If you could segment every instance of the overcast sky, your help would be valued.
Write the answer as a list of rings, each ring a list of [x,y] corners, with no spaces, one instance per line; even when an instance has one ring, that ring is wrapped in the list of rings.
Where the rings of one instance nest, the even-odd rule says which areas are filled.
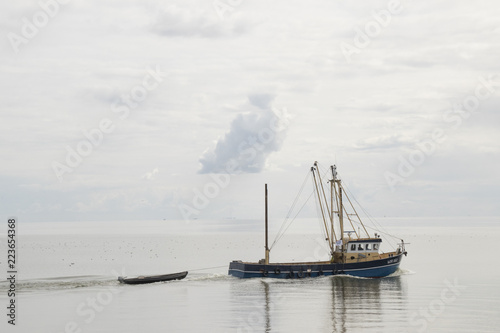
[[[496,1],[283,1],[218,0],[201,1],[39,0],[2,2],[0,6],[0,72],[1,116],[0,207],[3,218],[15,216],[24,221],[66,221],[144,219],[222,218],[257,219],[263,217],[263,186],[268,182],[272,217],[279,219],[285,216],[312,164],[317,160],[325,168],[335,163],[341,178],[360,203],[374,216],[499,216],[500,150],[500,4]],[[304,214],[315,215],[314,206]]]

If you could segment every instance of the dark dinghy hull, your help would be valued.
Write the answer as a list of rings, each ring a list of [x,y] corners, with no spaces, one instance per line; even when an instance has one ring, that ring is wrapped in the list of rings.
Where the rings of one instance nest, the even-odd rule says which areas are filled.
[[[132,278],[122,277],[118,277],[118,281],[122,283],[129,284],[146,284],[151,283],[168,281],[175,280],[179,280],[183,279],[187,276],[188,272],[184,270],[184,272],[169,274],[150,276],[141,276]]]

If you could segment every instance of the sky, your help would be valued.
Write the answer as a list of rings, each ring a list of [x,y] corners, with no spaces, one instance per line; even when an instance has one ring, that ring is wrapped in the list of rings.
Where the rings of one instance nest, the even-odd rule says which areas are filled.
[[[500,114],[500,4],[496,1],[367,1],[287,1],[211,0],[205,1],[41,0],[0,3],[0,115],[0,210],[4,220],[13,215],[22,221],[116,221],[123,220],[262,219],[264,212],[264,183],[269,185],[270,217],[280,219],[286,215],[315,161],[319,162],[322,172],[334,163],[345,186],[373,217],[499,216]],[[304,217],[316,216],[316,210],[313,204],[303,209]]]

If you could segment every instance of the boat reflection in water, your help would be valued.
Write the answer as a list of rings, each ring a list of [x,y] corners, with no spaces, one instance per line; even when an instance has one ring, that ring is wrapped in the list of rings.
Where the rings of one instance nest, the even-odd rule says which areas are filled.
[[[237,311],[239,312],[236,328],[237,332],[272,332],[283,331],[336,332],[361,331],[365,332],[396,331],[406,331],[408,324],[408,312],[406,308],[406,298],[404,284],[400,276],[389,277],[380,279],[365,279],[346,276],[336,276],[312,279],[294,280],[278,280],[270,279],[248,280],[244,283],[234,283],[231,288],[231,297],[239,306]]]
[[[406,330],[408,323],[405,307],[405,297],[402,286],[401,278],[398,276],[391,278],[375,279],[335,278],[331,279],[332,300],[331,307],[332,332],[343,332],[353,327],[366,331],[370,330],[379,331],[383,329],[387,329],[388,324],[394,324],[394,320],[398,320],[402,327],[397,327],[397,331],[402,331]]]

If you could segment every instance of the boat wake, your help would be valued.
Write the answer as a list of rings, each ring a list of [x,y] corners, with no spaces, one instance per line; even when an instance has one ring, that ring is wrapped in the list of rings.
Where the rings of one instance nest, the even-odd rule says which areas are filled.
[[[392,274],[386,277],[389,277],[387,278],[400,276],[407,275],[412,275],[417,273],[408,269],[406,269],[398,268],[398,270]]]
[[[16,281],[16,287],[20,293],[32,293],[52,291],[64,291],[82,288],[107,287],[119,287],[124,285],[120,284],[116,277],[112,276],[86,275],[88,276],[70,276],[62,277],[42,278]],[[223,281],[232,279],[232,277],[226,274],[195,274],[189,274],[185,280],[186,282],[193,281]],[[0,289],[8,289],[8,281],[0,281]],[[179,281],[154,282],[153,285],[164,283],[181,282]]]
[[[230,280],[234,279],[234,278],[226,273],[217,273],[205,274],[197,273],[199,274],[193,273],[195,274],[190,274],[186,277],[185,281],[223,281]]]
[[[118,286],[122,285],[118,281],[116,277],[110,276],[86,275],[88,276],[72,276],[34,279],[17,281],[17,287],[20,293],[33,293],[51,291],[62,291],[82,288],[105,287]],[[189,275],[183,280],[186,282],[215,282],[239,280],[225,273],[212,273],[208,274],[198,273],[194,273]],[[258,279],[250,279],[254,281],[265,281],[269,283],[288,283],[307,282],[311,278],[299,279],[278,280],[270,278],[262,278]],[[374,278],[357,277],[348,275],[338,275],[334,276],[325,276],[313,279],[318,281],[332,279],[348,279],[371,280]],[[416,274],[416,272],[406,269],[400,269],[383,279]],[[0,289],[4,288],[8,289],[8,281],[0,281]],[[175,281],[159,282],[153,284],[164,283],[170,283]],[[174,282],[180,283],[179,280]]]
[[[119,284],[115,277],[107,276],[97,276],[89,275],[87,276],[75,276],[61,277],[45,278],[25,280],[18,280],[16,283],[16,287],[21,293],[26,292],[30,293],[34,292],[67,290],[80,288],[84,288],[108,286],[114,286]],[[0,288],[8,287],[8,282],[3,280],[0,284]]]
[[[395,272],[387,276],[379,278],[377,279],[385,279],[397,277],[405,275],[411,275],[416,273],[412,271],[407,269],[398,268]],[[355,279],[368,280],[372,280],[375,278],[369,277],[362,277],[354,276],[343,274],[339,275],[333,276],[333,278],[344,278]]]

